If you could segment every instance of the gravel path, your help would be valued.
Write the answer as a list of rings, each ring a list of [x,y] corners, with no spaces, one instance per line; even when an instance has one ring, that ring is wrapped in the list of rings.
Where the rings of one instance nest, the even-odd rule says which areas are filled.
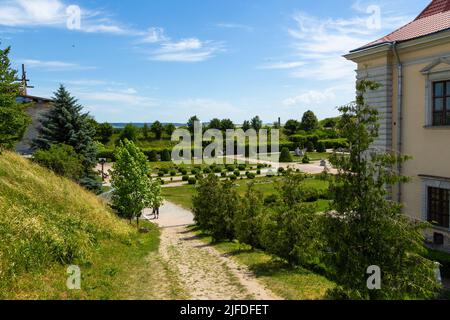
[[[241,300],[245,299],[268,300],[276,300],[281,299],[263,286],[247,268],[222,254],[200,240],[185,228],[193,223],[193,216],[191,212],[167,201],[160,210],[160,220],[151,220],[151,210],[144,211],[144,217],[158,224],[161,228],[160,256],[173,272],[179,273],[180,284],[188,294],[191,299],[198,300]]]

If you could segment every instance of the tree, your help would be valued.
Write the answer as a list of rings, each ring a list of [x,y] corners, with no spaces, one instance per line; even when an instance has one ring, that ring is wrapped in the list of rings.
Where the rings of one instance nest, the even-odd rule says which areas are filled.
[[[177,129],[176,128],[174,124],[169,124],[165,125],[164,129],[166,133],[170,136],[172,136],[173,132]]]
[[[189,130],[192,135],[194,132],[194,126],[195,122],[200,122],[199,118],[196,116],[194,116],[190,118],[187,123],[188,130]]]
[[[293,159],[291,154],[288,148],[286,147],[284,147],[281,151],[279,159],[279,162],[284,163],[288,163],[293,162]]]
[[[96,156],[97,152],[94,141],[96,132],[88,113],[82,113],[83,108],[73,96],[61,85],[53,98],[53,108],[43,117],[39,131],[38,137],[34,140],[34,146],[40,149],[49,150],[53,144],[63,144],[72,146],[76,153],[82,157],[84,172],[82,177],[83,181],[92,180],[96,180],[93,169],[97,162]],[[80,184],[88,186],[82,183],[80,178]],[[99,185],[90,183],[89,185]]]
[[[101,142],[104,144],[107,144],[110,140],[113,134],[114,129],[111,124],[110,124],[106,122],[105,123],[99,124],[96,129],[96,135],[100,141]]]
[[[33,161],[53,171],[57,174],[66,177],[75,181],[79,181],[83,174],[82,157],[76,153],[73,147],[67,145],[61,144],[56,145],[51,145],[50,149],[46,150],[41,149],[34,153],[33,157]]]
[[[301,129],[307,132],[313,131],[314,130],[318,128],[318,120],[314,113],[312,111],[308,111],[306,112],[305,112],[302,118],[301,125],[300,124]]]
[[[317,145],[316,146],[316,150],[318,153],[322,153],[326,152],[326,148],[324,143],[322,141],[318,141]]]
[[[154,134],[156,139],[159,140],[162,138],[162,134],[164,130],[164,128],[162,124],[158,121],[155,121],[152,125],[150,129]]]
[[[167,162],[172,160],[170,151],[168,149],[164,149],[161,153],[161,161],[163,161]]]
[[[10,149],[19,141],[21,140],[28,126],[31,122],[30,118],[24,111],[25,106],[17,102],[16,99],[20,92],[20,84],[17,80],[17,71],[11,68],[11,64],[9,59],[10,47],[3,50],[0,48],[0,151],[4,148]]]
[[[234,130],[235,128],[235,124],[229,119],[222,119],[220,123],[220,129],[223,131],[230,130]]]
[[[148,140],[149,138],[150,131],[149,127],[147,123],[145,123],[142,129],[142,134],[145,140]]]
[[[243,131],[249,131],[247,130],[251,129],[251,125],[249,121],[245,120],[247,121],[244,121],[242,127]]]
[[[425,251],[423,229],[429,225],[414,222],[402,214],[402,205],[389,200],[386,187],[407,182],[407,178],[400,175],[393,169],[397,164],[407,161],[408,157],[371,149],[372,144],[378,135],[378,111],[365,103],[364,96],[369,90],[375,90],[380,86],[370,81],[362,80],[357,85],[358,94],[356,102],[340,108],[342,118],[339,128],[350,143],[349,155],[335,154],[329,160],[338,170],[338,174],[331,184],[330,191],[336,196],[331,206],[332,213],[324,216],[324,233],[328,250],[325,262],[331,269],[336,282],[339,286],[338,295],[356,299],[424,299],[433,297],[437,288],[434,272],[434,263],[421,256]],[[367,286],[367,271],[370,266],[380,267],[382,284],[381,290],[369,290]]]
[[[284,128],[286,132],[288,135],[292,135],[296,133],[299,129],[300,127],[300,123],[296,120],[288,120],[285,125]]]
[[[127,140],[135,142],[137,139],[138,129],[132,124],[127,124],[120,132],[118,140],[119,143],[125,141],[123,140]]]
[[[240,243],[246,244],[256,248],[260,247],[260,235],[261,229],[260,220],[264,212],[264,198],[261,192],[255,190],[253,182],[248,187],[245,196],[240,198],[240,205],[234,218],[234,226],[236,238]]]
[[[221,120],[217,118],[215,118],[211,120],[208,126],[208,129],[214,129],[221,130]]]
[[[148,206],[160,203],[160,184],[156,180],[152,180],[148,175],[147,158],[135,145],[132,141],[125,139],[119,146],[116,151],[116,162],[114,163],[111,178],[111,184],[113,188],[112,202],[114,207],[121,216],[130,220],[136,218],[138,224],[143,209]]]
[[[334,117],[336,118],[327,118],[319,122],[323,128],[331,129],[336,127],[340,119],[339,117]]]
[[[262,120],[258,117],[260,116],[255,116],[255,117],[251,119],[251,128],[252,128],[257,132],[262,129],[263,124]]]

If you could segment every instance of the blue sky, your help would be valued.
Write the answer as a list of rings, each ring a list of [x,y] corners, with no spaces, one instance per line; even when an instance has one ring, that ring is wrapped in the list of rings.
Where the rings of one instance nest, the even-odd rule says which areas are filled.
[[[214,117],[231,119],[238,123],[257,114],[267,123],[275,121],[279,116],[285,121],[292,118],[299,119],[305,110],[311,109],[321,118],[337,115],[336,107],[354,99],[354,73],[355,65],[341,57],[346,52],[380,37],[411,20],[428,4],[428,0],[365,1],[345,0],[300,1],[286,0],[94,0],[88,1],[66,0],[0,0],[0,39],[3,46],[12,45],[12,57],[16,68],[25,62],[31,82],[36,88],[30,90],[30,94],[50,97],[62,82],[98,121],[123,122],[185,122],[189,116],[196,114],[205,122]],[[81,8],[81,22],[79,28],[69,16],[73,6]],[[377,19],[378,7],[381,19]]]

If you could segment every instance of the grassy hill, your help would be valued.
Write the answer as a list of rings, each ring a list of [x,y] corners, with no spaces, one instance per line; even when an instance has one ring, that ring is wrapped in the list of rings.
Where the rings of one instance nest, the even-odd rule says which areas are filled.
[[[133,291],[123,285],[136,268],[140,268],[144,259],[146,264],[152,263],[148,258],[149,254],[157,251],[159,243],[159,229],[147,223],[150,233],[139,234],[135,227],[120,219],[102,202],[94,195],[84,190],[76,184],[10,152],[4,152],[0,158],[0,298],[13,298],[36,299],[46,298],[59,299],[73,298],[78,299],[100,299],[127,298],[127,294]],[[66,286],[67,274],[67,266],[76,264],[80,266],[82,275],[82,290],[68,290]]]

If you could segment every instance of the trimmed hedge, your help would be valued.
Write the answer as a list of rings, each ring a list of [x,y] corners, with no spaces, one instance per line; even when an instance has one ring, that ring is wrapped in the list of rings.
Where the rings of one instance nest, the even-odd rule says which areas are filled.
[[[341,148],[344,149],[348,149],[349,147],[349,145],[347,139],[343,138],[338,138],[340,139],[330,139],[320,140],[321,143],[323,143],[326,149],[337,149]]]

